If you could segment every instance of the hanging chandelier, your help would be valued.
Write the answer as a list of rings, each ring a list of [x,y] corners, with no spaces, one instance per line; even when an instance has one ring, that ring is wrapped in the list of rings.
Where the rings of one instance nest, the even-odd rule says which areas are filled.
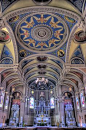
[[[35,81],[35,83],[40,85],[43,84],[47,84],[48,83],[48,79],[46,79],[43,77],[41,78],[37,78]]]

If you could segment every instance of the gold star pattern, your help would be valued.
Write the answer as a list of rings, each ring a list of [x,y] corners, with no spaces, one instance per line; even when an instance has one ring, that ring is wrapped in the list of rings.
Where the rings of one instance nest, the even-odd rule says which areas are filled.
[[[55,42],[60,40],[52,39],[49,41],[49,46],[50,48],[52,44],[56,45],[56,43]]]
[[[44,46],[48,47],[46,43],[44,42],[40,42],[42,43],[38,43],[36,47],[41,46],[42,49]]]
[[[28,37],[29,37],[30,33],[29,34],[28,30],[24,30],[23,28],[24,33],[19,34],[22,35],[24,35],[23,41],[24,40]]]
[[[30,22],[25,21],[26,25],[24,27],[23,25],[21,29],[23,30],[25,28],[29,28],[33,27],[34,24],[33,17],[31,17]]]
[[[49,20],[51,16],[50,16],[46,18],[45,19],[42,13],[40,18],[37,18],[35,15],[34,17],[37,21],[39,23],[45,23]]]
[[[61,40],[60,35],[64,35],[60,33],[61,31],[62,30],[57,30],[56,32],[55,30],[54,36],[60,40]]]
[[[63,27],[58,25],[58,23],[62,23],[60,21],[54,22],[54,19],[53,16],[50,23],[51,27],[55,28],[59,28],[63,29]]]

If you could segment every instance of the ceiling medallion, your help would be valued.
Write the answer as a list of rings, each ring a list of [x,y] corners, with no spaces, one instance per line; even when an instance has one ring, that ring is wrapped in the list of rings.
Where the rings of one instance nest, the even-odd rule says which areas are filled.
[[[10,40],[10,38],[9,33],[3,30],[1,30],[0,33],[0,43],[9,42]]]
[[[43,14],[40,13],[36,14],[30,15],[24,18],[19,24],[17,28],[18,30],[17,29],[18,34],[17,35],[17,39],[22,46],[26,48],[31,50],[32,48],[32,50],[41,51],[46,51],[50,50],[49,51],[53,49],[57,49],[55,48],[58,47],[64,44],[67,39],[68,34],[67,31],[68,33],[68,28],[66,24],[63,20],[63,19],[56,15],[50,14],[51,13],[47,14]]]
[[[63,57],[65,54],[63,50],[59,50],[58,53],[57,51],[58,57]]]
[[[20,57],[26,57],[26,51],[24,50],[20,50],[19,53]]]
[[[77,42],[82,43],[86,42],[86,31],[85,33],[82,29],[81,31],[78,31],[78,32],[74,34],[74,40]]]
[[[43,24],[39,25],[38,25],[34,27],[31,31],[32,38],[38,41],[45,41],[49,40],[52,36],[52,31],[50,27],[45,25],[41,25]]]

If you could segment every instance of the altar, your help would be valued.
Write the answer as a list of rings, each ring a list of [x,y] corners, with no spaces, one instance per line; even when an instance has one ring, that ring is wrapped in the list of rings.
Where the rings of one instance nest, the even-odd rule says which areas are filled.
[[[48,102],[47,104],[44,99],[43,100],[42,96],[39,102],[35,104],[35,110],[34,123],[35,126],[49,126],[51,124],[51,120],[49,114],[50,107]]]
[[[37,126],[49,126],[50,124],[50,117],[47,117],[43,115],[42,115],[38,117],[36,117],[35,116],[34,121]]]

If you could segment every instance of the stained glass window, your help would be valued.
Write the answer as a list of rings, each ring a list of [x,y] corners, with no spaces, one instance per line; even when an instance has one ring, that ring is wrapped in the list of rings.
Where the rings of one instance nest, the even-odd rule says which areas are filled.
[[[0,107],[3,107],[4,97],[4,90],[1,90],[0,88]]]
[[[54,97],[51,97],[50,102],[50,106],[52,110],[55,106],[53,105],[55,105],[54,101]]]
[[[80,109],[79,102],[79,100],[77,96],[76,99],[76,103],[77,109]]]
[[[80,95],[81,103],[82,107],[85,107],[85,100],[84,93],[82,91]]]
[[[85,84],[85,95],[86,93],[86,82]]]
[[[27,106],[27,99],[26,97],[25,106],[26,108]]]
[[[34,107],[34,98],[32,97],[30,97],[30,108],[33,109]]]
[[[9,95],[6,95],[5,105],[5,109],[8,109],[9,99]]]

